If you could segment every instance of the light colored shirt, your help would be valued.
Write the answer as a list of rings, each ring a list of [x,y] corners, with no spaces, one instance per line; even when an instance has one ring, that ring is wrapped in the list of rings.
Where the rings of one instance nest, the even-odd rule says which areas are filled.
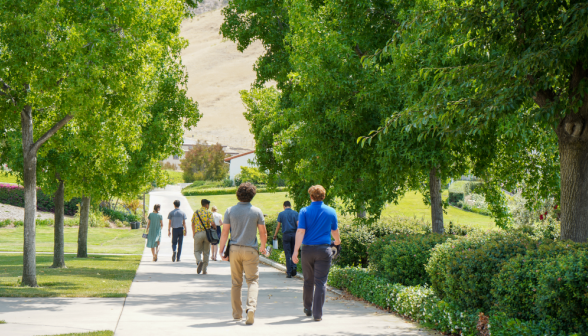
[[[224,223],[230,224],[231,234],[231,244],[252,247],[258,250],[257,235],[257,225],[265,225],[264,217],[262,211],[248,202],[239,202],[238,204],[227,209],[224,216]]]
[[[187,219],[186,215],[183,211],[178,208],[176,208],[169,213],[168,218],[169,219],[171,220],[171,224],[172,228],[178,228],[183,227],[183,221]]]
[[[203,225],[208,229],[210,228],[213,223],[213,216],[212,212],[207,209],[203,207],[193,213],[192,222],[195,226],[195,233],[199,232],[204,231]]]
[[[221,214],[217,212],[213,212],[213,216],[215,224],[215,225],[220,226],[222,225],[222,216]]]

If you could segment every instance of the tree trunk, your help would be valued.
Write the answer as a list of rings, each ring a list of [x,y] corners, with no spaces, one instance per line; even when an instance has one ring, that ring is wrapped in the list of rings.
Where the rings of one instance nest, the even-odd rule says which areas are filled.
[[[433,167],[430,171],[429,179],[430,191],[431,207],[432,229],[433,233],[444,233],[443,216],[443,205],[441,193],[441,183],[440,178],[437,177],[437,169]]]
[[[360,218],[366,218],[366,212],[365,207],[363,204],[360,208],[360,210],[357,214],[357,217]]]
[[[54,227],[54,255],[52,268],[66,268],[64,257],[64,196],[64,182],[60,178],[58,187],[54,197],[55,208]]]
[[[80,212],[80,217],[78,239],[78,243],[77,258],[87,258],[87,241],[89,222],[90,200],[90,196],[82,196],[82,202]]]
[[[35,244],[36,228],[36,209],[37,205],[36,182],[36,174],[37,158],[34,149],[32,107],[28,105],[23,108],[21,115],[22,138],[23,154],[24,158],[23,171],[24,197],[25,202],[24,215],[24,235],[23,258],[23,269],[22,284],[31,287],[37,287],[36,270],[36,248]]]
[[[562,119],[556,129],[558,138],[560,157],[561,201],[561,240],[569,239],[578,242],[586,242],[588,238],[588,129],[587,125],[588,119],[588,94],[582,92],[582,83],[588,76],[588,66],[585,70],[583,63],[578,61],[570,77],[570,95],[569,106],[579,105],[577,113],[569,113]],[[546,106],[545,102],[553,99],[554,95],[552,91],[538,91],[534,99],[539,106]]]
[[[571,135],[566,133],[564,129],[558,134],[559,142],[561,185],[561,197],[560,201],[561,211],[561,240],[572,240],[578,242],[586,242],[588,237],[588,143],[584,141],[574,141],[570,139]]]

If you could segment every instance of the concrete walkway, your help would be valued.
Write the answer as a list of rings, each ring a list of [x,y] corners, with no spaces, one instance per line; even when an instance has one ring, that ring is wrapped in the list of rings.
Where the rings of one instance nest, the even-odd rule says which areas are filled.
[[[157,203],[161,204],[164,221],[164,232],[158,262],[153,262],[150,249],[145,249],[139,268],[126,300],[122,298],[0,298],[0,320],[6,320],[8,324],[0,324],[0,335],[21,336],[45,335],[100,330],[115,330],[115,336],[139,335],[175,336],[186,335],[269,335],[273,336],[304,335],[380,335],[419,336],[440,335],[434,332],[419,329],[416,325],[359,301],[347,300],[329,291],[322,322],[316,322],[302,313],[302,281],[298,279],[286,279],[284,273],[272,267],[260,265],[260,288],[255,323],[251,326],[245,326],[244,321],[234,322],[231,314],[230,291],[231,286],[229,263],[220,261],[210,261],[207,275],[197,275],[192,239],[189,234],[185,238],[181,262],[171,262],[171,240],[167,235],[167,214],[173,207],[172,202],[176,199],[180,200],[182,208],[190,219],[193,212],[178,186],[169,186],[163,190],[156,190],[150,194],[150,209]]]
[[[231,286],[229,262],[210,261],[207,275],[197,275],[192,239],[186,239],[180,263],[171,262],[171,242],[164,234],[158,262],[152,262],[151,252],[146,250],[127,299],[116,331],[115,336],[138,335],[270,335],[274,336],[305,335],[434,335],[402,319],[361,302],[343,299],[334,293],[329,293],[325,307],[323,321],[316,322],[302,313],[302,281],[298,279],[286,279],[284,273],[272,267],[260,265],[260,288],[255,323],[251,326],[245,326],[244,321],[234,322],[231,314],[230,291]],[[192,211],[177,187],[170,187],[150,194],[150,209],[157,203],[161,204],[164,218],[171,209],[171,202],[178,198],[182,204],[181,208],[191,217]]]

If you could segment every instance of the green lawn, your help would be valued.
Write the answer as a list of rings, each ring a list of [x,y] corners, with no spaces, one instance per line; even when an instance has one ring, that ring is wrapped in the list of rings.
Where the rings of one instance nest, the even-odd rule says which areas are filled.
[[[182,183],[184,182],[183,178],[183,174],[184,173],[171,170],[166,170],[167,173],[169,177],[169,184],[175,184]]]
[[[392,204],[388,205],[383,212],[381,216],[399,216],[424,218],[429,221],[431,214],[430,207],[424,205],[421,194],[417,192],[409,192],[399,201],[398,205]],[[464,224],[479,228],[486,229],[496,228],[494,221],[491,217],[486,216],[466,211],[453,207],[448,207],[444,216],[444,221],[447,225],[450,221],[456,224]],[[261,193],[256,195],[252,202],[252,204],[260,208],[266,215],[275,215],[284,209],[282,205],[285,200],[293,200],[288,198],[286,192],[278,192],[276,193]],[[219,208],[219,212],[224,215],[225,210],[229,207],[236,204],[237,200],[235,195],[216,195],[212,196],[188,196],[187,198],[193,210],[200,208],[200,200],[204,198],[209,199],[211,203]],[[448,192],[444,190],[443,197],[447,198]]]
[[[143,231],[139,230],[102,228],[98,228],[90,227],[88,235],[88,253],[118,253],[139,254],[143,252],[145,241],[141,236]],[[23,243],[23,227],[8,229],[0,229],[0,251],[13,251],[18,252],[22,251]],[[46,226],[37,226],[36,245],[36,250],[40,252],[53,252],[53,248],[54,228]],[[78,228],[72,227],[65,227],[65,252],[77,252],[77,244]]]
[[[4,172],[0,172],[0,183],[17,183],[17,181],[16,177],[8,174]]]
[[[20,286],[20,278],[22,274],[22,254],[11,255],[0,254],[0,297],[126,297],[142,256],[93,256],[83,259],[78,259],[73,255],[65,255],[65,261],[68,268],[60,269],[50,268],[53,256],[49,255],[37,255],[37,279],[39,287],[35,288]]]
[[[423,217],[430,220],[431,212],[430,207],[424,205],[422,195],[417,192],[409,192],[401,199],[397,205],[393,204],[387,206],[381,216],[395,216],[399,215],[404,216],[411,217],[415,216],[419,218]],[[468,225],[474,227],[485,229],[492,229],[496,228],[493,218],[471,212],[465,211],[451,206],[446,209],[446,213],[444,213],[444,222],[446,226],[450,222],[457,224]],[[448,193],[445,189],[443,193],[444,200],[448,197]]]
[[[292,203],[292,199],[287,198],[287,192],[278,192],[274,193],[260,193],[255,196],[251,203],[255,206],[259,207],[265,215],[276,215],[281,211],[283,211],[283,202],[289,199]],[[200,203],[201,199],[205,198],[211,201],[211,206],[216,205],[218,208],[218,212],[224,216],[226,209],[238,203],[238,201],[235,194],[230,195],[194,196],[186,196],[193,210],[197,210],[201,207]]]

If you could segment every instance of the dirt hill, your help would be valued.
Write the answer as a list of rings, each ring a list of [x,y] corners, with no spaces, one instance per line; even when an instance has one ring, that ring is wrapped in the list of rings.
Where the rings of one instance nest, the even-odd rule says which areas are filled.
[[[196,100],[199,105],[199,109],[203,116],[196,128],[186,131],[184,136],[198,140],[219,143],[233,147],[238,147],[250,149],[254,149],[254,140],[249,131],[249,125],[243,115],[245,109],[240,99],[239,90],[249,89],[256,76],[252,66],[264,50],[262,44],[258,42],[251,46],[243,53],[239,52],[233,42],[224,40],[219,33],[219,29],[223,21],[219,8],[186,21],[182,26],[182,36],[189,40],[190,44],[183,52],[182,59],[188,70],[189,75],[188,90],[188,95]],[[200,10],[218,7],[223,4],[223,1],[205,1]]]

